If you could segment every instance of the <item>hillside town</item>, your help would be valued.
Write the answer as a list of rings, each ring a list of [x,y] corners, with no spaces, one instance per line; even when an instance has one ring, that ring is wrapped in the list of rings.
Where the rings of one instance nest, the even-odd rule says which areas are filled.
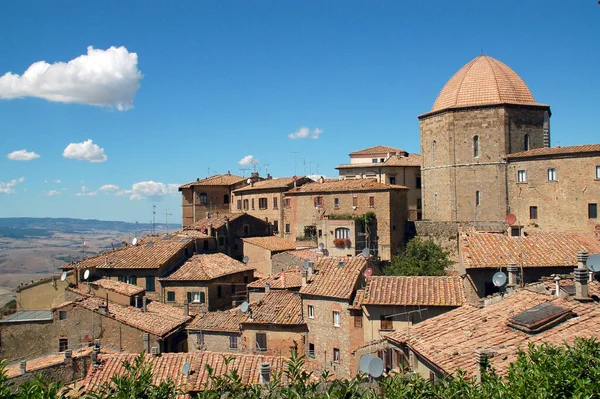
[[[365,372],[376,378],[403,369],[433,381],[455,375],[459,370],[476,379],[490,365],[502,376],[528,344],[573,342],[577,338],[600,338],[600,222],[597,215],[600,198],[600,143],[566,146],[552,145],[550,125],[551,106],[537,101],[522,78],[505,63],[482,54],[462,66],[441,89],[430,110],[420,113],[420,155],[402,150],[402,142],[380,143],[374,133],[369,144],[338,160],[337,178],[251,174],[248,178],[230,172],[198,178],[180,186],[182,227],[173,232],[136,237],[114,249],[65,264],[53,276],[17,286],[17,311],[0,319],[0,358],[8,361],[7,378],[21,384],[41,373],[51,380],[92,390],[124,371],[122,363],[143,353],[156,370],[155,381],[172,380],[183,384],[186,394],[193,395],[208,388],[207,366],[217,374],[226,372],[222,359],[227,356],[245,384],[264,384],[283,369],[293,352],[305,356],[304,369],[318,375],[325,371],[334,379],[348,379]],[[449,254],[450,264],[443,276],[385,274],[383,266],[397,261],[411,240],[432,241]],[[373,363],[364,367],[364,358]]]

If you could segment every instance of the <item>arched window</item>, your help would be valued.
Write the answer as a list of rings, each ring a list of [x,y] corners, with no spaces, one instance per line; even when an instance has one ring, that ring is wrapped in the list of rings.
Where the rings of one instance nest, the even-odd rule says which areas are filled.
[[[229,204],[229,195],[227,194],[226,193],[223,197],[223,203],[225,204]]]
[[[437,160],[437,142],[434,140],[432,144],[432,156],[433,162],[436,162]]]
[[[480,191],[476,191],[475,196],[475,200],[476,206],[480,206],[481,202],[481,193]]]
[[[335,238],[350,238],[350,229],[346,228],[336,228],[335,231]]]
[[[476,134],[473,138],[473,151],[474,157],[479,157],[480,152],[479,145],[479,136],[477,135]]]
[[[203,205],[207,205],[208,203],[207,194],[205,193],[200,193],[200,203]]]
[[[526,151],[530,149],[530,141],[529,136],[530,135],[526,134],[524,136],[524,150]]]

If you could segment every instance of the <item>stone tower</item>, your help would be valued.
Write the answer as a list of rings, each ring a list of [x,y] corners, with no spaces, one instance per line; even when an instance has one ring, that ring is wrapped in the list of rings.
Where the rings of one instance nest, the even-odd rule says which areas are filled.
[[[423,160],[422,178],[423,218],[427,220],[467,222],[480,221],[502,221],[510,211],[508,207],[507,166],[505,158],[507,154],[550,146],[549,118],[550,106],[537,103],[526,84],[511,68],[489,56],[481,55],[471,61],[454,74],[440,92],[430,112],[420,115],[420,137]]]

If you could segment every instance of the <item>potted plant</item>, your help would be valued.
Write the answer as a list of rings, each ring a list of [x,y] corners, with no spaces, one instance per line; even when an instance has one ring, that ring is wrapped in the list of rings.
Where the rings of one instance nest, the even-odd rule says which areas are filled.
[[[348,248],[352,247],[351,246],[351,242],[349,238],[345,238],[344,241],[344,245]]]
[[[345,246],[345,239],[341,238],[335,238],[333,241],[334,245],[339,248],[340,248]]]

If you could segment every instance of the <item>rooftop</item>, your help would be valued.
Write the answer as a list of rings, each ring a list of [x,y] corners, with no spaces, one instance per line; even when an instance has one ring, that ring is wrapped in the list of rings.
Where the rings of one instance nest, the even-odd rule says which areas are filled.
[[[592,233],[576,233],[546,232],[532,233],[527,236],[513,237],[503,234],[477,232],[473,233],[460,233],[460,254],[462,262],[465,268],[492,268],[505,267],[509,264],[516,264],[525,267],[551,267],[556,266],[573,267],[577,265],[576,253],[580,251],[586,251],[591,254],[600,253],[600,240]]]
[[[179,187],[179,191],[186,188],[190,188],[194,186],[228,186],[236,184],[244,181],[246,179],[244,177],[233,175],[229,173],[227,174],[218,174],[202,179],[197,179],[196,181],[183,185]]]
[[[338,165],[335,169],[356,169],[375,168],[379,168],[383,166],[388,167],[422,167],[422,156],[418,154],[408,154],[401,156],[395,155],[388,158],[382,163],[366,163],[344,164]]]
[[[297,268],[298,269],[291,269],[280,272],[264,278],[259,279],[247,285],[248,289],[264,289],[267,283],[269,284],[271,289],[284,290],[282,289],[298,288],[302,286],[301,270]]]
[[[402,154],[407,152],[401,149],[387,146],[379,145],[372,147],[352,152],[349,154],[350,156],[359,155],[373,155],[393,153],[398,153]]]
[[[287,251],[286,253],[300,259],[305,260],[316,261],[324,256],[323,253],[317,251],[312,249],[299,249],[295,250]]]
[[[208,217],[199,220],[187,227],[184,231],[184,233],[191,230],[197,230],[205,233],[208,231],[208,227],[212,224],[212,227],[217,229],[225,226],[228,221],[230,222],[242,216],[247,215],[246,213],[232,213],[214,212]]]
[[[145,289],[139,286],[117,281],[104,278],[90,282],[90,285],[95,285],[104,289],[120,294],[128,296],[134,296],[145,292]]]
[[[501,376],[507,372],[509,364],[516,360],[518,349],[526,350],[530,343],[537,344],[544,342],[557,345],[565,342],[572,343],[576,337],[593,337],[600,338],[600,306],[595,302],[580,302],[523,289],[483,308],[467,305],[455,309],[407,328],[400,332],[394,332],[387,336],[387,340],[400,344],[406,344],[446,373],[455,373],[459,367],[470,375],[474,375],[478,366],[477,355],[479,351],[485,350],[491,353],[490,364]],[[528,333],[509,325],[513,317],[542,304],[549,304],[573,312],[575,316],[554,325],[550,324],[536,333]]]
[[[440,92],[430,112],[435,112],[447,109],[487,105],[504,104],[539,105],[535,100],[531,92],[521,77],[505,64],[491,57],[484,55],[480,55],[465,65],[451,77]]]
[[[164,281],[206,281],[215,279],[227,275],[253,270],[253,268],[244,263],[234,259],[222,253],[217,253],[213,254],[198,254],[194,255],[189,259],[178,269],[168,276],[160,280]]]
[[[314,264],[315,273],[309,280],[306,286],[301,288],[300,293],[303,295],[309,295],[336,298],[349,300],[354,292],[356,286],[363,270],[368,267],[368,263],[365,257],[359,256],[353,257],[331,258],[322,258]]]
[[[294,177],[284,177],[282,178],[275,178],[258,181],[252,184],[238,189],[233,191],[236,194],[252,191],[269,190],[273,190],[288,189],[294,186]],[[306,177],[302,177],[295,180],[298,185],[308,182],[312,182],[312,180]]]
[[[252,319],[247,319],[246,323],[262,324],[297,325],[304,324],[302,316],[302,302],[299,294],[297,293],[285,290],[276,290],[268,293],[257,303],[250,305]]]
[[[283,251],[294,250],[296,245],[295,242],[276,236],[266,236],[262,237],[254,237],[242,238],[242,242],[246,243],[261,247],[270,251],[275,251],[279,252]]]
[[[391,185],[377,182],[375,179],[348,179],[338,180],[331,180],[320,183],[319,182],[309,183],[286,192],[286,195],[313,193],[341,192],[376,191],[401,190],[409,189],[407,187],[398,185]]]
[[[188,325],[188,329],[196,330],[211,331],[240,332],[240,323],[244,322],[248,317],[248,314],[243,313],[237,309],[233,309],[233,310],[206,312],[195,317],[193,321]]]
[[[600,153],[600,144],[588,144],[586,145],[571,146],[563,147],[543,148],[539,148],[521,152],[509,154],[505,157],[508,159],[542,157],[546,157],[566,155],[589,153]]]
[[[365,294],[362,304],[367,305],[390,305],[423,306],[462,306],[465,302],[464,288],[460,277],[433,276],[372,276],[367,279]]]
[[[50,310],[34,310],[32,311],[19,311],[4,318],[0,319],[0,324],[5,323],[30,322],[43,321],[53,321],[53,312]]]

